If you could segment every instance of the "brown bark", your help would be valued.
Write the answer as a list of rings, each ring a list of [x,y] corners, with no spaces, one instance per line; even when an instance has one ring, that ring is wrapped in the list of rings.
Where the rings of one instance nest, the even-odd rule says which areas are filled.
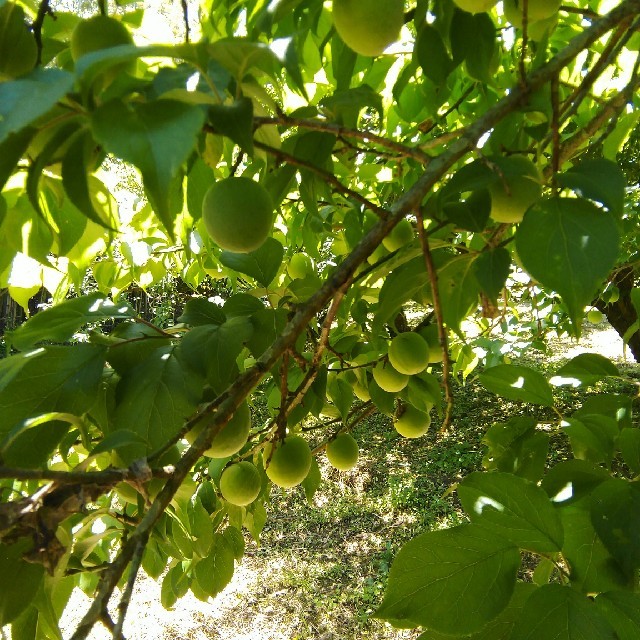
[[[619,289],[619,297],[617,301],[612,303],[606,303],[601,300],[596,301],[595,306],[604,313],[611,325],[622,338],[633,324],[639,319],[631,300],[631,292],[635,284],[635,272],[631,266],[624,266],[615,272],[612,281]],[[636,331],[628,340],[628,346],[636,362],[640,362],[640,331]]]

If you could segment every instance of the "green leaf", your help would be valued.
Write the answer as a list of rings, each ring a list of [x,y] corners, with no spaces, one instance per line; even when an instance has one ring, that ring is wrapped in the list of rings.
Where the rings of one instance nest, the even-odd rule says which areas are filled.
[[[558,175],[557,179],[559,186],[572,189],[582,196],[603,204],[616,217],[623,216],[626,182],[623,171],[617,163],[603,158],[599,158],[580,162],[565,172]]]
[[[193,537],[193,548],[195,553],[201,557],[205,557],[210,551],[213,540],[214,531],[213,524],[208,512],[199,499],[188,502],[188,511],[190,530]]]
[[[279,62],[269,46],[263,43],[251,42],[244,38],[221,38],[206,47],[209,55],[218,62],[235,77],[236,81],[242,82],[248,72],[253,69],[257,68],[274,77]]]
[[[376,111],[382,121],[384,118],[384,111],[380,94],[372,89],[369,85],[363,84],[354,88],[337,90],[330,96],[323,99],[320,103],[324,110],[326,110],[329,117],[337,123],[350,127],[356,128],[358,124],[359,115],[362,110],[368,107]],[[328,135],[324,134],[329,139]]]
[[[313,505],[313,498],[322,481],[322,478],[319,466],[315,457],[313,457],[311,467],[309,472],[301,484],[304,491],[307,502],[311,505]]]
[[[607,358],[599,354],[591,353],[584,353],[575,357],[556,371],[555,375],[550,379],[551,383],[557,386],[567,385],[578,386],[582,384],[589,385],[593,384],[609,376],[616,377],[620,375],[616,366]]]
[[[520,582],[516,584],[513,595],[506,608],[495,618],[488,623],[482,630],[470,635],[460,636],[454,636],[463,640],[512,640],[511,633],[521,614],[522,609],[527,599],[536,588],[533,584]],[[452,636],[448,634],[443,634],[428,630],[418,637],[418,640],[453,640]]]
[[[633,483],[620,479],[611,479],[599,485],[593,492],[591,499],[591,516],[594,527],[600,538],[609,551],[617,560],[620,565],[630,574],[640,567],[640,546],[638,542],[638,533],[640,529],[640,487],[637,483]]]
[[[263,302],[258,298],[251,294],[239,292],[226,299],[223,306],[223,310],[227,317],[230,318],[241,316],[250,316],[255,313],[265,309]]]
[[[385,280],[380,290],[379,297],[379,302],[374,321],[374,327],[380,327],[397,313],[401,307],[426,285],[429,281],[423,256],[418,256],[395,269]]]
[[[501,294],[506,282],[509,272],[511,264],[511,257],[509,251],[503,247],[499,247],[480,253],[474,263],[474,273],[475,277],[483,291],[490,299],[495,301]]]
[[[234,555],[236,561],[240,562],[244,555],[245,545],[244,538],[240,529],[232,526],[227,526],[222,533],[222,534],[229,543],[233,551]]]
[[[627,466],[636,474],[640,474],[640,430],[636,428],[623,428],[620,432],[617,443],[618,447]]]
[[[442,633],[461,635],[478,631],[506,607],[512,596],[520,563],[520,556],[517,548],[494,533],[474,524],[467,524],[449,529],[424,533],[405,544],[398,553],[392,565],[385,597],[375,616],[388,621],[395,626],[410,627],[421,625]]]
[[[557,509],[564,527],[565,537],[562,553],[567,562],[570,569],[571,584],[587,594],[598,593],[612,589],[625,588],[628,584],[628,579],[606,548],[598,536],[592,524],[588,497]]]
[[[76,137],[65,154],[62,164],[62,177],[64,189],[70,200],[80,212],[97,224],[109,230],[114,230],[118,222],[112,218],[109,211],[102,210],[97,207],[91,192],[89,176],[96,168],[96,162],[99,158],[94,140],[88,132]]]
[[[550,469],[542,480],[541,486],[554,503],[563,505],[572,503],[591,493],[595,487],[610,478],[609,473],[601,467],[585,460],[571,459],[556,464]]]
[[[225,266],[241,273],[248,275],[258,281],[263,287],[268,287],[276,276],[281,267],[284,254],[284,248],[280,242],[274,238],[269,237],[265,241],[257,250],[247,253],[235,253],[227,251],[223,251],[220,255],[220,262]]]
[[[0,142],[0,192],[3,188],[15,169],[17,164],[27,149],[32,138],[36,132],[36,128],[26,127],[17,132],[9,134],[4,141]]]
[[[619,428],[632,427],[632,398],[626,395],[598,393],[600,394],[585,397],[581,408],[574,413],[574,417],[581,419],[585,416],[590,416],[594,414],[601,414],[614,420]]]
[[[175,212],[170,203],[172,184],[179,174],[180,168],[195,147],[197,136],[204,124],[204,112],[198,107],[171,100],[161,100],[139,104],[128,104],[115,100],[101,106],[93,112],[91,122],[94,137],[106,150],[138,167],[142,174],[145,188],[155,212],[169,234],[173,237]]]
[[[194,574],[197,581],[202,590],[212,597],[220,593],[231,580],[234,572],[234,551],[231,545],[225,536],[219,533],[215,533],[209,555],[201,560],[195,565]]]
[[[513,640],[591,640],[615,640],[616,636],[613,630],[590,599],[570,587],[552,584],[539,587],[527,600],[512,635]]]
[[[575,457],[597,463],[604,463],[609,465],[613,456],[614,443],[619,431],[614,419],[600,414],[584,414],[578,419],[574,417],[568,418],[561,423],[563,430],[569,437],[573,451]]]
[[[601,210],[587,200],[572,198],[556,198],[542,201],[528,210],[516,233],[516,250],[526,270],[546,287],[558,292],[567,306],[572,320],[579,332],[584,307],[592,301],[602,281],[608,274],[617,259],[619,239],[616,223],[612,215]]]
[[[226,321],[221,326],[211,325],[204,325],[193,329],[183,338],[179,348],[180,355],[184,361],[190,368],[201,376],[205,376],[214,390],[220,394],[232,382],[238,372],[236,359],[245,345],[250,339],[253,332],[253,326],[249,318],[239,316]]]
[[[31,603],[40,588],[44,574],[44,567],[40,564],[27,562],[22,558],[22,554],[29,550],[27,540],[23,540],[11,545],[0,544],[0,626],[7,625],[19,616],[22,611]]]
[[[201,387],[200,379],[182,366],[175,356],[173,346],[155,349],[147,358],[135,367],[124,373],[117,386],[118,403],[113,418],[113,430],[128,430],[141,436],[147,443],[146,449],[133,445],[130,451],[121,450],[121,457],[128,461],[159,448],[179,432],[186,418],[194,411],[200,397]]]
[[[564,535],[562,525],[554,507],[544,491],[534,483],[509,473],[497,472],[472,472],[458,485],[457,490],[463,507],[472,521],[478,523],[523,549],[540,553],[560,551]]]
[[[347,417],[354,398],[353,390],[351,385],[347,381],[333,374],[328,377],[327,392],[330,399],[337,408],[343,421],[345,421]]]
[[[73,75],[60,69],[39,67],[28,75],[17,80],[0,83],[0,144],[8,139],[9,135],[18,132],[46,113],[72,89],[74,79]]]
[[[477,303],[479,285],[476,279],[474,265],[476,256],[470,255],[462,255],[447,262],[438,272],[438,283],[444,323],[453,328],[458,328],[460,323],[468,314],[473,305]]]
[[[535,431],[536,421],[530,417],[519,416],[510,418],[506,423],[494,423],[487,431],[481,441],[489,448],[483,459],[483,465],[485,469],[509,472],[535,482],[540,480],[544,472],[549,445],[549,434]]]
[[[437,85],[444,84],[449,74],[452,72],[456,65],[450,57],[440,34],[434,27],[429,24],[424,24],[419,32],[414,49],[414,58],[422,68],[425,76]]]
[[[100,453],[116,450],[136,444],[145,444],[146,442],[141,436],[133,432],[125,430],[120,430],[109,434],[102,439],[91,451],[89,455],[91,457],[98,455]]]
[[[225,314],[220,306],[203,298],[191,298],[186,303],[182,314],[177,321],[195,327],[205,325],[220,325],[224,323],[226,319]]]
[[[632,593],[628,591],[620,591],[616,590],[605,593],[601,593],[595,600],[596,606],[602,615],[606,618],[609,623],[616,631],[618,640],[636,640],[640,635],[640,599],[637,593]]]
[[[543,376],[535,370],[522,366],[506,364],[502,364],[487,369],[479,375],[479,379],[483,386],[492,392],[512,400],[516,400],[549,406],[553,405],[552,389]]]
[[[497,68],[497,34],[494,22],[487,13],[482,12],[472,16],[473,22],[471,36],[468,41],[468,52],[465,61],[467,71],[470,77],[485,83],[490,83]]]
[[[457,202],[455,201],[447,202],[443,205],[442,210],[447,219],[460,228],[471,231],[482,231],[486,226],[489,219],[491,207],[491,200],[489,192],[485,188],[472,193],[471,196],[464,201]]]
[[[385,391],[381,389],[375,380],[370,380],[368,388],[371,398],[371,399],[381,413],[388,416],[393,416],[395,409],[395,402],[396,394]]]
[[[17,349],[25,350],[44,340],[56,342],[65,342],[71,339],[80,328],[91,322],[98,322],[113,318],[134,318],[138,315],[125,300],[115,303],[102,294],[98,292],[64,301],[35,315],[8,335],[8,342]]]
[[[15,355],[0,361],[0,439],[4,437],[24,421],[54,411],[80,416],[92,407],[98,394],[105,362],[106,348],[85,344],[70,346],[49,346]],[[45,423],[29,429],[17,438],[5,453],[4,463],[28,467],[34,467],[44,463],[68,429],[67,423]]]
[[[266,523],[267,517],[266,509],[261,501],[256,501],[251,505],[250,509],[247,513],[244,524],[251,535],[255,542],[259,544],[259,536]]]
[[[228,137],[241,147],[244,152],[253,156],[253,102],[248,98],[242,97],[230,105],[212,105],[209,109],[209,120],[213,126],[216,132]]]

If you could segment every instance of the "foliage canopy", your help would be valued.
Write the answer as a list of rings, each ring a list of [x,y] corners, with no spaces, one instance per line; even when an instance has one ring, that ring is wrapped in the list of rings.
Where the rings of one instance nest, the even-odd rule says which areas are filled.
[[[374,410],[395,417],[399,432],[414,438],[431,425],[451,431],[452,379],[476,375],[490,392],[527,405],[507,422],[487,425],[485,471],[469,474],[456,488],[470,522],[451,529],[424,532],[399,551],[377,616],[399,627],[424,627],[423,639],[634,638],[640,636],[639,599],[640,436],[629,396],[595,394],[570,414],[556,406],[554,385],[588,386],[621,373],[608,359],[590,353],[578,356],[548,376],[511,361],[528,348],[543,349],[547,332],[579,336],[586,312],[598,307],[640,357],[637,287],[640,0],[479,3],[427,0],[407,1],[398,40],[374,58],[351,51],[348,36],[363,44],[362,24],[334,27],[331,4],[318,0],[202,1],[198,23],[186,12],[182,43],[141,45],[143,10],[128,2],[111,13],[118,37],[93,51],[73,44],[91,22],[48,2],[0,0],[0,287],[23,308],[44,287],[53,303],[4,336],[6,355],[0,363],[0,625],[11,624],[13,639],[61,638],[57,620],[75,585],[93,595],[93,603],[72,638],[79,640],[100,620],[119,638],[138,568],[163,579],[162,603],[169,608],[189,590],[204,601],[224,589],[243,553],[242,527],[259,538],[272,485],[302,486],[309,500],[322,479],[307,442],[311,428],[316,454]],[[218,246],[202,212],[219,203],[218,186],[239,180],[260,194],[260,241]],[[175,323],[142,316],[128,298],[132,286],[148,293],[167,282],[182,282],[190,293]],[[572,456],[551,465],[549,430],[567,440]],[[246,470],[253,484],[246,496],[230,481],[229,469]],[[106,604],[117,586],[124,588],[118,621],[110,619]],[[230,235],[247,234],[231,214],[219,213]],[[520,577],[523,553],[536,559],[531,580]],[[388,353],[391,342],[419,344],[419,352]],[[262,423],[250,420],[248,405],[268,413]]]

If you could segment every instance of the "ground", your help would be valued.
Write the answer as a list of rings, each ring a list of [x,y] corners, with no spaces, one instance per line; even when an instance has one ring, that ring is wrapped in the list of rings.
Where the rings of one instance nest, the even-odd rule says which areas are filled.
[[[140,576],[125,627],[127,640],[290,640],[417,639],[419,632],[397,630],[369,617],[381,600],[389,567],[397,548],[421,531],[455,523],[462,518],[454,493],[446,493],[455,482],[480,465],[483,430],[494,421],[508,418],[515,411],[513,403],[499,403],[472,381],[458,394],[453,435],[433,433],[417,441],[399,438],[386,418],[374,417],[353,432],[364,451],[355,470],[344,474],[331,469],[322,455],[320,461],[324,481],[310,506],[299,489],[274,492],[268,508],[269,518],[259,547],[247,538],[247,552],[228,587],[213,601],[204,604],[188,594],[169,612],[160,605],[160,585],[145,576]],[[579,344],[563,341],[553,345],[554,359],[567,359],[585,351],[598,352],[622,364],[624,360],[622,344],[616,333],[606,325],[589,326]],[[63,617],[64,638],[69,637],[90,601],[77,590]],[[96,628],[90,638],[94,640],[111,637],[103,628]]]

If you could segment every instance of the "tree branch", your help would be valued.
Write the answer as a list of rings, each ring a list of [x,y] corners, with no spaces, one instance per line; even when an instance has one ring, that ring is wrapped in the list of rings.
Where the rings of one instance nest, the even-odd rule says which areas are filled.
[[[412,158],[425,165],[430,161],[431,157],[417,148],[411,147],[370,132],[347,128],[340,125],[325,121],[295,118],[284,115],[276,117],[254,117],[254,123],[256,127],[272,125],[281,125],[331,133],[338,137],[358,139],[367,143],[372,143],[394,152],[402,157]]]
[[[379,217],[383,218],[388,216],[388,212],[385,208],[375,204],[357,192],[343,185],[333,174],[322,169],[307,161],[298,158],[280,149],[275,148],[254,139],[254,146],[261,149],[278,158],[294,166],[305,169],[319,176],[326,182],[331,185],[340,193],[359,202],[366,208],[376,213]]]
[[[48,15],[55,19],[55,15],[50,7],[50,0],[41,0],[36,17],[32,25],[32,30],[37,47],[37,52],[36,67],[42,64],[42,51],[43,47],[42,38],[42,29],[46,16]]]
[[[450,368],[450,363],[447,332],[444,323],[438,283],[437,271],[434,265],[431,253],[428,239],[424,231],[424,222],[421,209],[417,208],[418,233],[423,253],[426,268],[429,278],[432,290],[434,307],[437,322],[439,341],[443,356],[443,385],[445,393],[445,399],[446,405],[445,416],[440,431],[443,432],[449,428],[451,421],[454,402],[454,399],[451,387]]]

